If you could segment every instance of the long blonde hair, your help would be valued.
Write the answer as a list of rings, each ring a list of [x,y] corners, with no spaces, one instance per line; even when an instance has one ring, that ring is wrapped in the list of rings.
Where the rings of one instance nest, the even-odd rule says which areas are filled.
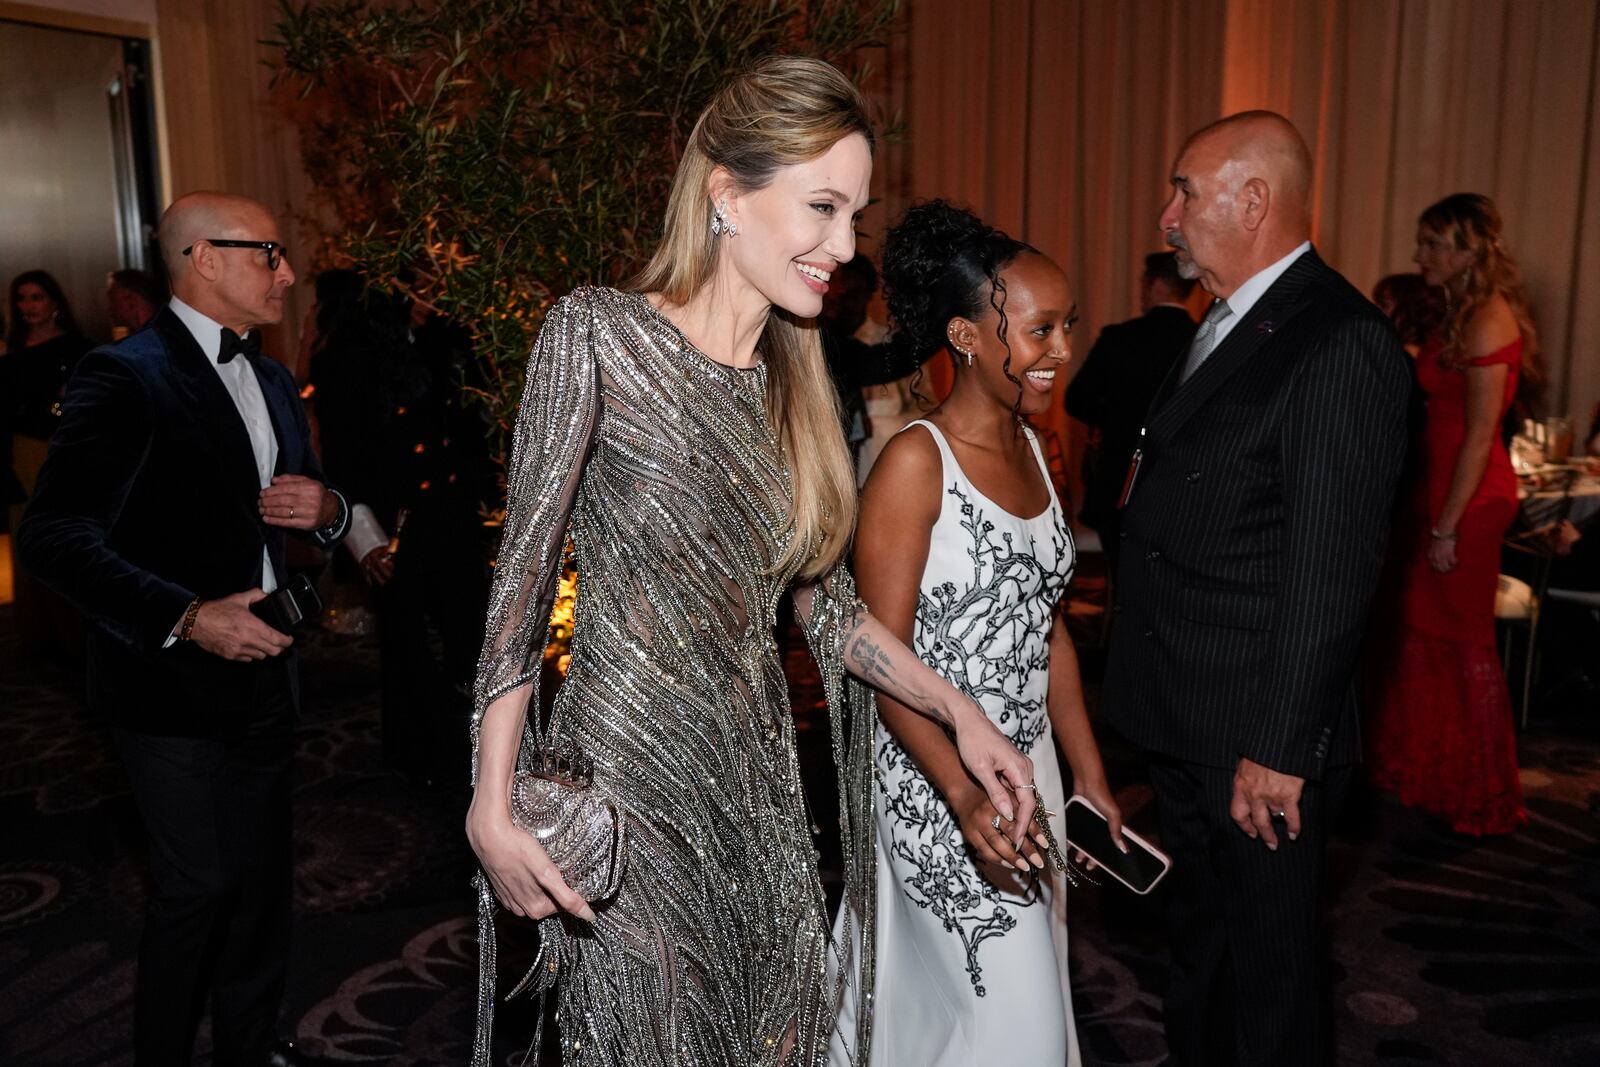
[[[1447,369],[1460,369],[1467,361],[1464,340],[1468,322],[1497,293],[1508,303],[1523,337],[1520,371],[1521,380],[1531,386],[1542,382],[1538,344],[1520,268],[1503,244],[1501,215],[1491,199],[1481,194],[1457,193],[1438,201],[1420,214],[1419,224],[1451,240],[1456,249],[1472,253],[1473,260],[1461,276],[1459,290],[1446,289],[1448,302],[1442,330],[1440,364]]]
[[[724,167],[742,191],[758,190],[769,184],[780,167],[813,160],[849,134],[862,134],[870,147],[875,143],[866,100],[854,84],[829,63],[802,55],[764,58],[721,89],[699,117],[680,160],[668,202],[662,240],[649,263],[630,285],[640,292],[657,292],[674,305],[686,304],[713,276],[721,242],[711,233],[712,209],[709,182],[715,167]],[[784,571],[798,561],[801,579],[821,576],[843,556],[853,532],[856,510],[856,487],[853,466],[843,437],[837,400],[814,321],[798,319],[774,305],[758,345],[768,371],[767,407],[791,474],[790,543],[774,570]]]

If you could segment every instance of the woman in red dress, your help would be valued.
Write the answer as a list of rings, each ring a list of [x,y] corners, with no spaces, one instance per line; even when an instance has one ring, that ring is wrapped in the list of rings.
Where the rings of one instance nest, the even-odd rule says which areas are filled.
[[[1500,215],[1491,200],[1478,194],[1455,194],[1428,208],[1420,217],[1415,260],[1428,284],[1444,288],[1447,309],[1442,327],[1417,353],[1417,378],[1427,405],[1419,473],[1395,538],[1400,607],[1397,639],[1383,650],[1368,736],[1369,767],[1375,783],[1398,794],[1401,801],[1442,816],[1459,832],[1479,835],[1510,833],[1525,820],[1509,691],[1496,653],[1493,615],[1502,538],[1517,510],[1516,481],[1499,430],[1521,380],[1536,377],[1536,341],[1517,265],[1502,246]]]

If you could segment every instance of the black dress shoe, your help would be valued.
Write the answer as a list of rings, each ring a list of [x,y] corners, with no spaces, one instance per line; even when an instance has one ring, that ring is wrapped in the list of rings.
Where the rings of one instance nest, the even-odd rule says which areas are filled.
[[[288,1041],[278,1041],[270,1048],[266,1061],[267,1067],[320,1067],[325,1061],[308,1056]]]

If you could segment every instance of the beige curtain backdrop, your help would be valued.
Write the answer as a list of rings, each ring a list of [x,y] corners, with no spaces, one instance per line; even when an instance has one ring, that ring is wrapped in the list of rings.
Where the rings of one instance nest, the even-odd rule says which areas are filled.
[[[1451,192],[1469,190],[1493,195],[1505,214],[1508,243],[1525,267],[1549,375],[1548,406],[1586,422],[1600,393],[1600,150],[1595,131],[1600,82],[1600,2],[1589,0],[908,0],[904,42],[887,59],[888,101],[906,117],[907,139],[880,162],[886,217],[914,198],[942,195],[965,203],[1058,259],[1075,285],[1084,324],[1076,348],[1081,358],[1102,326],[1138,314],[1137,275],[1142,255],[1162,247],[1156,224],[1173,158],[1187,132],[1221,115],[1255,106],[1280,110],[1302,128],[1318,160],[1316,240],[1323,255],[1365,291],[1385,273],[1409,270],[1416,215],[1428,204]],[[1082,433],[1058,412],[1054,424],[1074,446]]]
[[[1584,428],[1600,397],[1600,260],[1600,145],[1596,144],[1596,109],[1600,91],[1600,4],[1588,0],[1229,0],[1220,112],[1263,106],[1288,114],[1307,136],[1318,162],[1316,237],[1323,254],[1365,290],[1383,274],[1410,269],[1417,214],[1431,202],[1456,191],[1480,192],[1493,197],[1504,215],[1507,243],[1525,269],[1548,376],[1546,403],[1551,413],[1575,415]]]
[[[1041,0],[909,0],[902,39],[889,58],[890,105],[906,122],[905,141],[884,154],[878,167],[886,216],[891,217],[913,199],[942,196],[964,205],[1055,258],[1068,273],[1082,315],[1074,350],[1081,361],[1101,326],[1137,312],[1138,276],[1144,254],[1164,248],[1156,224],[1173,156],[1188,131],[1215,117],[1221,69],[1225,0],[1172,3]],[[1045,421],[1072,456],[1080,448],[1084,429],[1068,420],[1058,401]],[[950,371],[942,359],[929,368],[935,387],[947,386]],[[1076,480],[1076,460],[1069,458],[1069,474]]]
[[[1600,150],[1596,134],[1600,79],[1600,0],[907,0],[899,33],[874,54],[873,90],[908,131],[880,152],[875,188],[881,200],[864,224],[873,237],[911,198],[941,195],[963,202],[1059,259],[1073,281],[1083,318],[1077,349],[1084,354],[1101,326],[1137,314],[1137,274],[1142,255],[1162,247],[1155,225],[1172,159],[1187,132],[1224,113],[1260,105],[1285,112],[1304,131],[1318,158],[1316,236],[1321,252],[1363,290],[1388,271],[1408,270],[1416,214],[1450,191],[1473,190],[1495,196],[1505,214],[1508,242],[1525,267],[1548,367],[1550,409],[1586,420],[1600,397],[1600,301],[1582,298],[1600,293]],[[303,264],[312,234],[298,222],[315,207],[299,162],[298,142],[262,67],[278,6],[272,0],[143,0],[153,11],[169,191],[219,187],[256,196],[275,209]],[[294,363],[299,315],[310,295],[300,288],[294,319],[268,343],[280,357]],[[1070,446],[1074,431],[1059,413],[1055,424]],[[43,0],[45,6],[77,7],[84,0]]]

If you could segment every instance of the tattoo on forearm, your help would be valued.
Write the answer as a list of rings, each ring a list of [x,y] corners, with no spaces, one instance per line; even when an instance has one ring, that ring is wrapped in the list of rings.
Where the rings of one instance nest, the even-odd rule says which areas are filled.
[[[917,708],[941,725],[951,726],[950,717],[943,708],[935,706],[920,688],[900,676],[891,653],[858,628],[848,642],[848,659],[854,665],[856,675],[870,685]]]
[[[893,666],[887,651],[879,646],[867,635],[858,631],[854,636],[850,644],[850,654],[857,668],[858,675],[870,684],[881,688],[890,684],[894,677]]]

